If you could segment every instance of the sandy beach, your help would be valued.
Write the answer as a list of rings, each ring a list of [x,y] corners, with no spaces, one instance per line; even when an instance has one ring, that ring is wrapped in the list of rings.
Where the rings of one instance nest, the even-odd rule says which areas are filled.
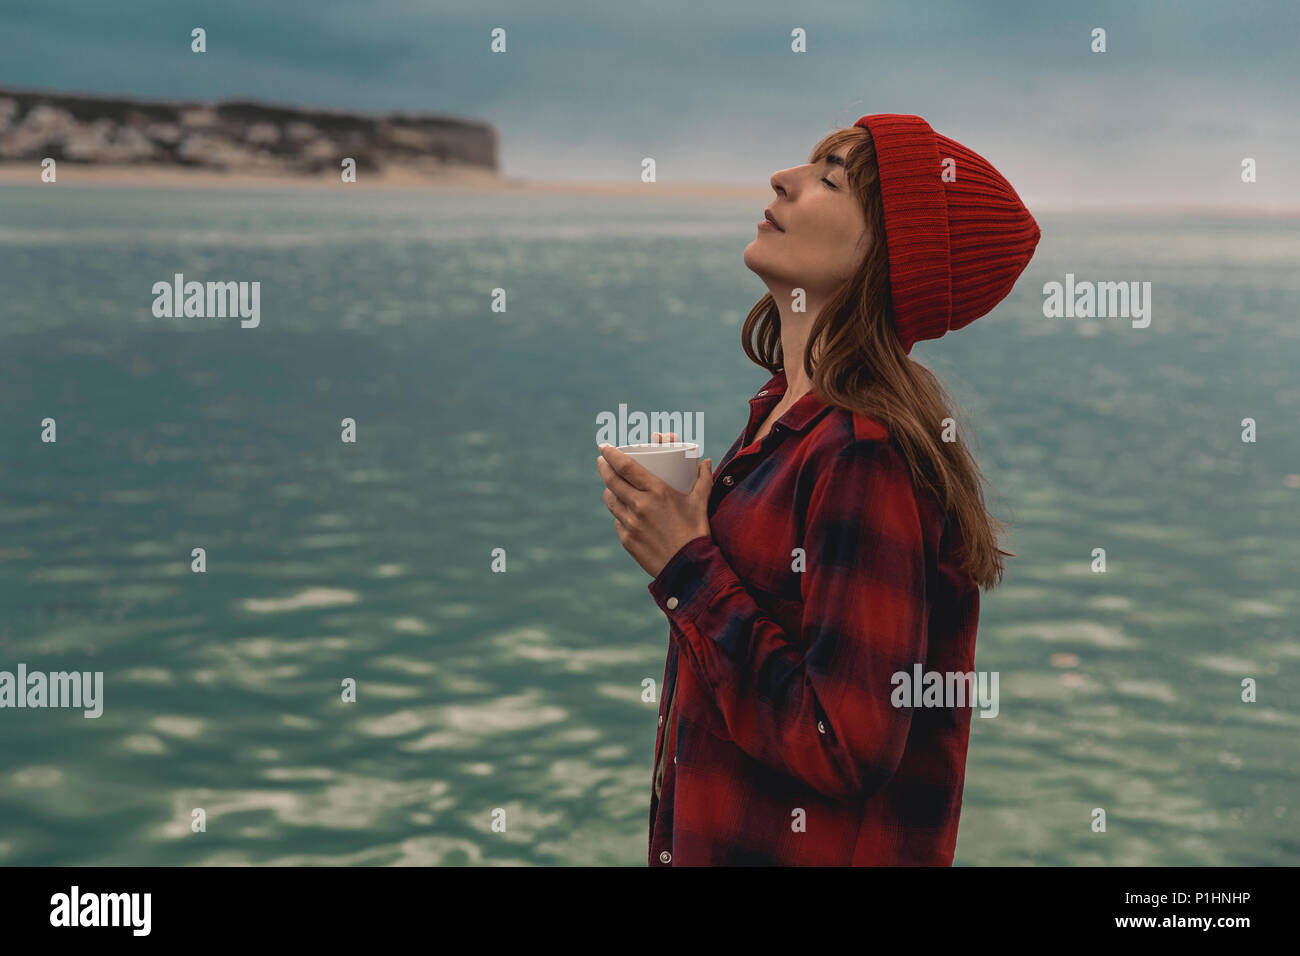
[[[425,170],[393,165],[378,173],[359,172],[356,183],[344,183],[337,172],[291,175],[181,167],[174,165],[121,165],[59,162],[56,185],[130,188],[267,190],[345,188],[369,191],[493,192],[572,193],[633,197],[714,198],[770,198],[772,192],[765,182],[750,187],[711,183],[547,181],[505,176],[476,167],[451,168],[434,176]],[[41,168],[36,162],[0,163],[0,185],[51,186],[41,181]]]
[[[280,174],[141,164],[122,165],[63,162],[58,167],[58,186],[248,191],[320,190],[342,188],[380,192],[574,194],[634,198],[742,199],[766,203],[774,197],[767,182],[747,186],[723,183],[556,180],[540,180],[502,175],[481,168],[453,166],[433,175],[426,168],[392,164],[379,173],[360,172],[356,183],[343,183],[337,173],[305,174]],[[1183,205],[1110,201],[1086,204],[1076,199],[1040,198],[1032,202],[1035,211],[1125,215],[1160,214],[1300,218],[1300,208],[1277,205]],[[41,182],[39,164],[29,161],[0,163],[0,186],[50,186]]]

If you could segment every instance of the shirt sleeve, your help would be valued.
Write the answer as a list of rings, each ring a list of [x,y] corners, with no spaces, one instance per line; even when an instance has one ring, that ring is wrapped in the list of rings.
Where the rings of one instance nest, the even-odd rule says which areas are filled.
[[[750,756],[837,800],[868,798],[888,782],[901,760],[911,723],[912,707],[892,705],[896,673],[912,674],[914,665],[925,661],[929,612],[926,592],[924,534],[906,460],[888,441],[858,438],[830,459],[815,481],[806,506],[804,549],[806,565],[801,583],[804,606],[800,635],[790,635],[762,612],[710,536],[699,536],[682,547],[648,586],[670,623],[672,638],[714,700],[732,740]],[[753,546],[761,546],[761,528],[749,532]]]

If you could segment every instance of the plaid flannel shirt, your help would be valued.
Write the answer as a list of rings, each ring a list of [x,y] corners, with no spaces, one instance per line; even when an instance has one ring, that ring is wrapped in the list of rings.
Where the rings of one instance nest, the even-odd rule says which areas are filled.
[[[756,444],[751,437],[786,390],[785,372],[778,372],[750,402],[749,424],[715,469],[709,511],[711,533],[685,543],[647,587],[670,623],[650,811],[649,865],[950,865],[954,857],[971,714],[970,707],[894,707],[890,700],[897,671],[973,672],[979,593],[974,581],[952,562],[958,528],[940,515],[932,496],[914,491],[907,462],[882,425],[864,416],[828,406],[813,392],[803,395]]]

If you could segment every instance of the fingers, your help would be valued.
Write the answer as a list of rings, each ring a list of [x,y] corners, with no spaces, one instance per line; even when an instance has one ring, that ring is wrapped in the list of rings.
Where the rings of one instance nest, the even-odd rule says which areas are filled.
[[[629,507],[612,492],[607,487],[602,496],[610,513],[614,516],[617,524],[625,526],[631,522],[632,516]]]
[[[704,488],[711,488],[712,464],[712,459],[701,459],[697,471],[696,480],[691,492]]]
[[[639,491],[615,472],[612,465],[602,457],[597,459],[597,469],[606,485],[603,497],[612,514],[626,522],[635,514],[635,500]]]
[[[658,443],[662,442],[669,443],[675,443],[680,442],[680,438],[674,432],[664,433],[654,432],[652,439],[652,443]]]
[[[606,468],[601,473],[608,486],[612,482],[611,486],[622,498],[627,499],[627,490],[648,491],[653,488],[655,477],[629,456],[612,445],[604,445],[599,448]],[[624,489],[619,482],[629,487]],[[600,468],[600,458],[597,466]]]

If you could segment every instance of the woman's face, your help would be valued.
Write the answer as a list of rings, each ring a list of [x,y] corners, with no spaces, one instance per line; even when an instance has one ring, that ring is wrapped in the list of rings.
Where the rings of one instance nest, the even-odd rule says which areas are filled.
[[[780,229],[759,225],[756,238],[744,249],[744,264],[775,289],[804,288],[809,298],[826,299],[852,276],[861,263],[869,244],[864,213],[846,178],[843,163],[853,148],[847,145],[832,149],[824,160],[778,171],[770,179],[776,198],[767,207]]]

